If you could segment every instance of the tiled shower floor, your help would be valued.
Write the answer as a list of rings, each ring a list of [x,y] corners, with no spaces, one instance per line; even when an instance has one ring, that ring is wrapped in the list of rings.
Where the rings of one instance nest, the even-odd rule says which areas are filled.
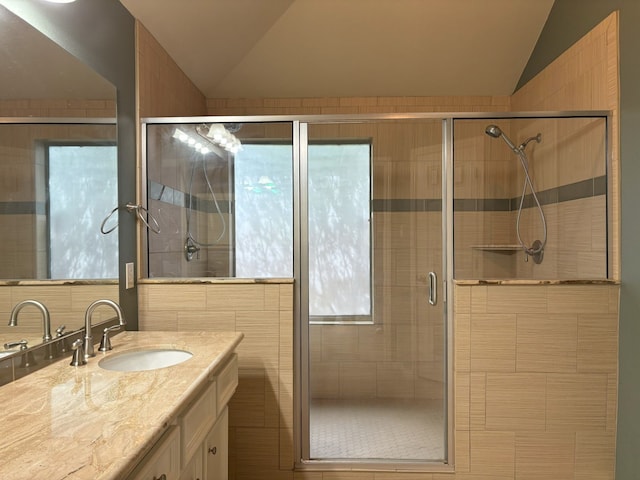
[[[312,400],[310,412],[310,451],[312,459],[375,459],[424,460],[441,461],[444,456],[444,422],[441,400],[424,400],[416,401],[377,399],[352,399],[330,400]]]

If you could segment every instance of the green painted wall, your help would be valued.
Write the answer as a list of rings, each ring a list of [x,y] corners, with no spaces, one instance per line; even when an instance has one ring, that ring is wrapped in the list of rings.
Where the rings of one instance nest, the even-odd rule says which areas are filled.
[[[637,480],[640,476],[640,215],[637,208],[640,200],[640,86],[640,0],[556,0],[537,44],[518,84],[519,88],[614,10],[620,10],[620,148],[621,182],[621,270],[619,381],[619,395],[616,461],[616,480]]]

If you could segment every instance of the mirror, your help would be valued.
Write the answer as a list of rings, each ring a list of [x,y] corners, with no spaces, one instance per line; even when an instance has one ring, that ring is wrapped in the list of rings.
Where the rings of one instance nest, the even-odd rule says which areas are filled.
[[[12,307],[24,299],[37,299],[50,310],[52,334],[63,324],[68,332],[83,328],[85,307],[98,298],[118,299],[118,234],[100,235],[100,223],[117,203],[116,88],[93,70],[5,7],[0,5],[0,228],[3,232],[0,238],[0,355],[5,343],[25,339],[31,347],[43,341],[43,324],[41,312],[29,305],[19,313],[18,326],[8,327]],[[96,310],[96,321],[101,312],[106,320],[113,312]]]

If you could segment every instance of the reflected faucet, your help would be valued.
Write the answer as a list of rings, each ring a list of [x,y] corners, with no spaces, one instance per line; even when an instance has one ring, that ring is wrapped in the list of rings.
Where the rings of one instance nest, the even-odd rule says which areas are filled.
[[[48,342],[52,340],[51,330],[50,323],[50,315],[48,310],[41,302],[34,300],[24,300],[16,305],[13,309],[10,317],[9,326],[17,326],[18,314],[22,309],[28,305],[32,305],[39,309],[42,314],[43,320],[43,341]]]
[[[84,348],[84,357],[86,358],[95,356],[94,348],[91,329],[91,318],[93,313],[96,308],[102,305],[109,306],[115,311],[119,322],[118,328],[126,324],[123,313],[119,305],[114,301],[106,299],[100,299],[102,300],[97,300],[90,304],[85,314],[85,325]]]

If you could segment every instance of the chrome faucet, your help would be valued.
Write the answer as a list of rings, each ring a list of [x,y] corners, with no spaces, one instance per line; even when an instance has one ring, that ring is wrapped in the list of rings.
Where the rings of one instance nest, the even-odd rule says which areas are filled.
[[[90,304],[85,314],[85,325],[84,348],[84,357],[86,358],[95,356],[91,327],[91,318],[93,313],[96,308],[102,305],[110,306],[116,313],[119,323],[118,328],[126,324],[123,313],[119,305],[114,301],[106,299],[100,299],[102,300],[97,300]]]
[[[39,309],[42,314],[43,320],[43,341],[48,342],[52,340],[51,330],[50,323],[50,315],[48,310],[41,302],[34,300],[24,300],[16,305],[13,309],[10,317],[9,326],[17,326],[18,314],[22,309],[28,305],[32,305]]]

